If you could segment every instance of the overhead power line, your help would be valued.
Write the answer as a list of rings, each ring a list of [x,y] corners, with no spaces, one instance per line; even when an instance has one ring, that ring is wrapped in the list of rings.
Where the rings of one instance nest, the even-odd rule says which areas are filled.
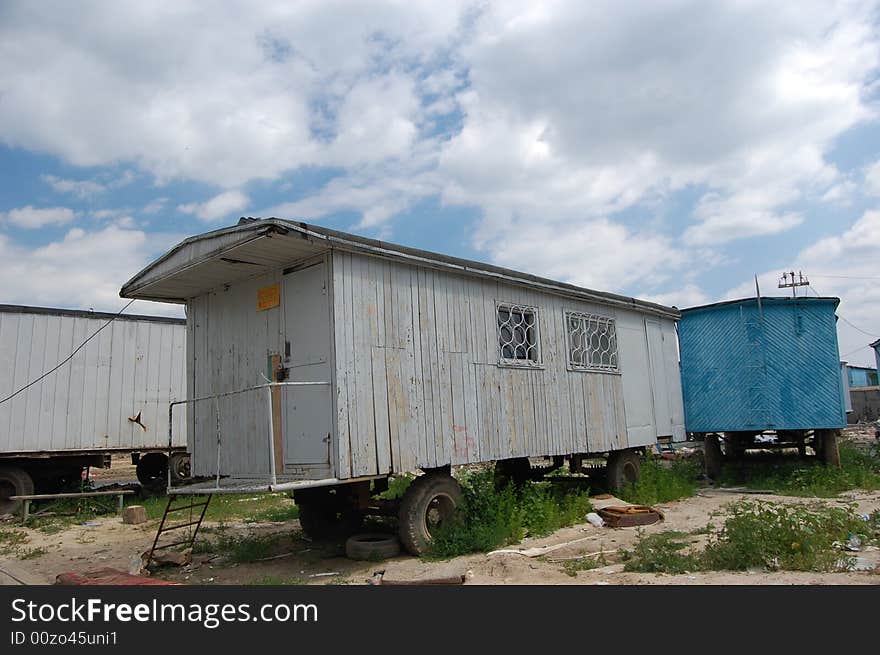
[[[132,299],[117,313],[96,330],[78,346],[73,352],[51,369],[43,373],[38,377],[12,393],[8,396],[0,400],[0,404],[7,402],[32,386],[36,384],[59,369],[73,358],[85,345],[123,313],[136,299]]]

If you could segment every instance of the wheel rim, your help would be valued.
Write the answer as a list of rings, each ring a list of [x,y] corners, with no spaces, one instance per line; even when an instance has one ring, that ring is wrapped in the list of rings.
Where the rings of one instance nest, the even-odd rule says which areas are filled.
[[[424,523],[426,531],[429,536],[438,528],[451,518],[454,513],[456,504],[454,499],[449,494],[437,494],[431,498],[427,505],[424,516]]]
[[[635,466],[632,462],[627,462],[623,465],[622,472],[623,482],[626,484],[633,484],[637,481],[638,475]]]
[[[177,478],[186,478],[190,477],[190,463],[189,458],[185,457],[181,457],[179,458],[175,458],[174,467],[174,472]]]

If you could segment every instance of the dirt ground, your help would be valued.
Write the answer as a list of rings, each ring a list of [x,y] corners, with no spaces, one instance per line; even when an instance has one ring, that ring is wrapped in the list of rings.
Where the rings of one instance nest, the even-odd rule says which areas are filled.
[[[343,557],[338,546],[310,543],[301,537],[290,540],[289,549],[269,561],[235,564],[196,554],[191,566],[161,568],[155,575],[186,584],[251,584],[255,583],[364,584],[377,570],[385,570],[385,579],[412,580],[462,574],[466,576],[466,584],[879,584],[880,550],[872,549],[859,553],[859,567],[865,570],[842,573],[752,572],[717,572],[674,575],[625,573],[620,562],[568,576],[561,562],[588,553],[606,552],[608,561],[613,561],[616,550],[632,546],[637,536],[637,528],[598,528],[586,523],[566,528],[546,538],[526,540],[504,551],[567,544],[538,558],[507,552],[463,556],[446,562],[426,562],[405,555],[383,562],[356,562]],[[151,544],[157,526],[154,520],[138,526],[124,525],[119,517],[104,517],[51,535],[27,528],[27,549],[45,549],[44,555],[29,560],[0,555],[0,583],[51,584],[58,573],[110,567],[126,571]],[[810,499],[704,490],[694,497],[657,506],[665,516],[665,521],[643,529],[648,533],[670,530],[690,531],[706,526],[711,514],[727,503],[744,498],[801,503]],[[294,533],[299,527],[296,520],[285,523],[227,524],[227,531],[245,534],[276,532]],[[856,502],[861,513],[880,510],[880,492],[864,493],[855,492],[829,502]]]
[[[358,562],[344,558],[342,545],[313,543],[302,537],[296,519],[281,523],[225,523],[225,536],[276,533],[291,535],[290,541],[282,540],[279,553],[264,561],[235,564],[212,555],[194,554],[192,563],[182,567],[167,566],[156,571],[153,575],[185,584],[366,584],[376,571],[385,570],[385,579],[413,581],[450,575],[465,575],[465,584],[577,584],[602,585],[665,584],[880,584],[880,549],[869,547],[857,554],[857,571],[837,573],[772,572],[761,570],[742,572],[715,572],[672,575],[623,572],[623,564],[615,562],[617,550],[631,547],[637,538],[637,528],[595,527],[588,523],[565,528],[546,538],[529,539],[495,553],[464,556],[443,562],[428,562],[402,555],[383,562]],[[156,532],[156,520],[135,526],[123,524],[118,516],[107,516],[51,534],[28,528],[18,528],[16,520],[8,519],[0,529],[21,529],[27,536],[26,548],[44,554],[26,560],[12,555],[0,555],[0,584],[52,584],[59,573],[109,567],[125,571],[137,565],[141,553],[148,549]],[[706,488],[693,497],[656,506],[666,516],[663,522],[643,528],[647,534],[668,530],[691,531],[705,527],[711,516],[726,504],[746,498],[791,503],[815,502],[815,499],[727,491]],[[860,514],[880,510],[880,492],[850,492],[824,503],[856,503]],[[565,560],[603,551],[609,565],[568,575],[562,566]],[[532,558],[512,551],[558,546]],[[206,522],[208,536],[220,526]]]

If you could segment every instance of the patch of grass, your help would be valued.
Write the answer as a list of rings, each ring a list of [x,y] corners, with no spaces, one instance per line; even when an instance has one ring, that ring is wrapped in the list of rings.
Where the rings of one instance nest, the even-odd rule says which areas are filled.
[[[246,583],[252,585],[266,585],[270,586],[289,585],[301,585],[305,584],[305,580],[300,577],[284,577],[272,575],[266,575]]]
[[[40,557],[44,555],[48,552],[45,548],[37,547],[35,548],[28,548],[22,549],[18,551],[18,559],[35,559]]]
[[[702,560],[698,554],[686,552],[688,544],[685,540],[688,536],[682,532],[669,531],[648,535],[640,532],[639,537],[632,551],[623,551],[624,571],[678,574],[702,569]]]
[[[548,534],[562,527],[582,521],[584,516],[591,508],[587,491],[557,487],[548,482],[530,482],[519,488],[510,485],[501,489],[496,489],[493,469],[484,468],[466,471],[459,477],[463,498],[455,517],[435,531],[426,559],[445,559],[472,552],[484,552],[519,541],[527,535],[540,536]]]
[[[880,515],[870,517],[867,521],[857,514],[854,506],[829,506],[822,504],[789,504],[760,501],[741,501],[727,506],[722,527],[709,526],[708,543],[701,549],[690,548],[686,534],[666,532],[647,536],[641,533],[632,551],[624,551],[625,571],[679,573],[702,570],[745,570],[758,567],[770,570],[818,571],[836,571],[851,569],[855,560],[842,549],[852,535],[866,543],[876,542],[875,530]]]
[[[856,489],[871,491],[880,489],[880,453],[875,445],[865,451],[850,443],[844,441],[839,444],[841,468],[826,466],[820,462],[799,460],[762,462],[758,456],[736,465],[726,465],[721,478],[722,484],[742,485],[752,489],[769,489],[784,495],[807,497],[834,497],[845,491]]]
[[[222,535],[214,540],[198,540],[193,545],[193,553],[218,553],[231,562],[242,563],[252,562],[285,552],[286,549],[292,548],[296,536],[289,533],[275,533],[266,535]]]
[[[568,575],[572,577],[576,577],[578,572],[600,568],[608,565],[604,552],[600,552],[598,556],[585,556],[563,562],[563,571]]]
[[[412,482],[415,478],[414,474],[405,474],[392,476],[388,480],[388,489],[380,494],[377,495],[376,498],[387,500],[393,500],[401,498]]]
[[[867,542],[874,539],[869,524],[856,513],[855,506],[793,505],[778,503],[740,501],[729,506],[726,521],[720,530],[710,535],[710,541],[704,550],[705,566],[709,569],[745,570],[754,567],[802,571],[824,571],[845,570],[853,566],[853,558],[840,551],[840,543],[846,543],[852,534]]]
[[[230,521],[285,521],[298,517],[298,510],[289,497],[283,493],[268,493],[256,495],[242,495],[228,494],[213,496],[206,512],[205,521],[217,522]],[[142,500],[140,504],[144,505],[149,519],[160,520],[167,504],[167,497],[160,496]],[[206,496],[192,496],[193,504],[205,502]],[[195,515],[203,509],[199,507],[192,510]],[[176,505],[184,504],[182,498]]]
[[[25,533],[14,530],[0,530],[0,554],[8,554],[14,552],[20,546],[28,541],[27,535]]]
[[[693,496],[699,487],[702,474],[700,461],[696,458],[684,458],[672,460],[665,460],[649,454],[641,463],[639,479],[633,484],[628,485],[617,494],[622,499],[635,504],[651,505]]]

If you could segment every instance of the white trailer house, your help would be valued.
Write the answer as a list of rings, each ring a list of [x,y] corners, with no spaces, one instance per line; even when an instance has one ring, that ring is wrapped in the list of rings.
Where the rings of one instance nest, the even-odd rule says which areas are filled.
[[[311,225],[274,219],[242,219],[239,225],[188,238],[131,279],[121,290],[121,296],[187,304],[187,413],[193,476],[211,476],[214,481],[174,492],[294,490],[305,530],[316,534],[338,518],[353,518],[391,473],[424,470],[405,496],[400,510],[402,543],[418,553],[430,537],[431,522],[452,511],[458,492],[450,466],[496,460],[501,470],[515,477],[529,474],[529,457],[567,458],[575,471],[586,457],[607,457],[611,485],[638,475],[638,451],[665,436],[682,437],[684,428],[675,328],[677,309],[583,288],[493,266],[408,248]]]
[[[83,466],[107,466],[113,453],[131,453],[138,464],[138,478],[145,484],[164,483],[167,464],[168,404],[185,396],[186,327],[183,319],[147,316],[105,314],[98,312],[0,304],[0,426],[0,513],[15,508],[8,496],[33,494],[35,485],[45,491],[65,481],[79,480]],[[180,417],[174,430],[174,470],[183,475],[187,466],[185,418]],[[26,386],[57,365],[92,335],[96,334],[69,361],[31,386]]]

